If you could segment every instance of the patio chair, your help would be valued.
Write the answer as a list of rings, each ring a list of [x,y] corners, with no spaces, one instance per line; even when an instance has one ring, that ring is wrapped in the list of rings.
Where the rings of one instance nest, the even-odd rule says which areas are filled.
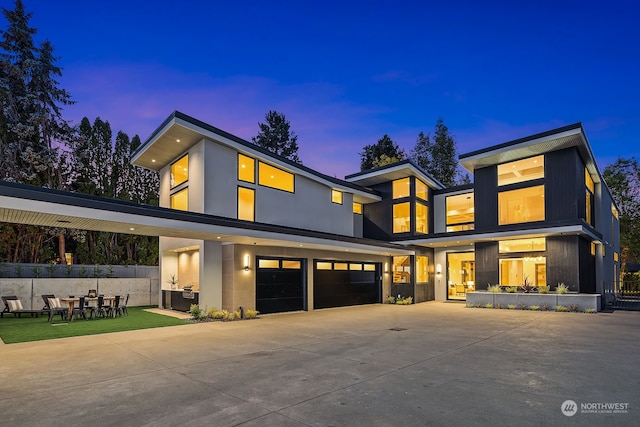
[[[109,317],[114,317],[114,318],[118,315],[122,316],[122,310],[120,306],[120,301],[121,297],[120,295],[116,295],[112,305],[108,308],[108,312],[107,313]]]
[[[95,289],[90,289],[88,292],[87,296],[90,298],[94,298],[98,296],[97,294],[97,290]]]
[[[2,312],[0,312],[0,318],[4,316],[5,313],[10,313],[14,315],[14,317],[21,317],[21,314],[26,313],[36,317],[40,314],[42,314],[42,310],[37,310],[25,309],[22,303],[18,297],[14,295],[15,296],[3,296],[1,297],[5,306]]]
[[[97,297],[97,304],[93,306],[89,306],[90,314],[90,318],[97,319],[98,315],[104,318],[106,318],[107,313],[105,309],[104,300],[104,296],[101,295]]]
[[[72,317],[76,319],[76,321],[80,315],[83,319],[88,320],[86,315],[87,313],[87,309],[85,305],[85,297],[81,296],[77,305],[73,308]]]
[[[124,316],[124,314],[128,315],[127,306],[130,294],[127,294],[125,298],[125,300],[124,304],[121,304],[120,307],[121,311]]]
[[[56,298],[54,294],[45,294],[41,296],[44,302],[43,312],[48,313],[49,320],[47,321],[51,322],[56,314],[60,315],[62,320],[65,320],[67,316],[67,308],[62,306],[60,300]]]

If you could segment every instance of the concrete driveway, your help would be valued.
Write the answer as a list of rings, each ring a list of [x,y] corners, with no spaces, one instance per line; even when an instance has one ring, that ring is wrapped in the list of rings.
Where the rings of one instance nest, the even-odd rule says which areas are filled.
[[[178,426],[309,426],[536,425],[638,425],[640,413],[640,312],[621,312],[592,314],[470,309],[459,303],[432,302],[408,306],[375,305],[266,316],[256,320],[227,323],[209,323],[0,346],[0,425],[23,426],[73,425]]]

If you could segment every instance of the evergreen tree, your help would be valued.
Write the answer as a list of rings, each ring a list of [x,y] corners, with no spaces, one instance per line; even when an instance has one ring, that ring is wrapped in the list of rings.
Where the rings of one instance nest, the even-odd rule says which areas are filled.
[[[386,134],[378,140],[376,144],[368,145],[365,146],[360,154],[361,158],[361,170],[367,170],[372,168],[399,161],[405,159],[405,152]]]
[[[459,184],[471,182],[468,174],[463,173],[458,170],[457,156],[454,138],[450,133],[442,118],[439,118],[436,123],[432,140],[429,134],[425,135],[422,131],[418,136],[415,147],[411,150],[411,159],[413,160],[433,177],[447,187]]]
[[[271,109],[265,116],[266,123],[258,123],[260,130],[257,136],[252,138],[253,143],[275,154],[289,159],[297,163],[302,163],[298,157],[298,146],[297,141],[298,137],[294,132],[290,130],[290,122],[286,120],[285,115]]]

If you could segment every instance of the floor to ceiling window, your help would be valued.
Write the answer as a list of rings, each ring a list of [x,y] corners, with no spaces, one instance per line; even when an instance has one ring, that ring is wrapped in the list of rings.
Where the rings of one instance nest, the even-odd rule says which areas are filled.
[[[453,253],[447,253],[447,298],[451,300],[466,300],[466,292],[475,291],[475,252],[465,252]]]

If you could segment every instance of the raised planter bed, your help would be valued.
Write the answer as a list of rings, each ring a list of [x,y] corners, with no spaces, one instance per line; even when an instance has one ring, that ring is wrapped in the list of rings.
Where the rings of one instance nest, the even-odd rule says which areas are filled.
[[[466,299],[468,304],[486,306],[486,304],[491,304],[496,307],[500,304],[503,306],[524,304],[528,307],[533,306],[537,306],[541,307],[546,304],[551,311],[557,306],[563,306],[567,307],[575,304],[580,312],[589,309],[594,309],[601,312],[601,299],[599,294],[580,294],[576,293],[562,294],[548,293],[550,294],[530,293],[495,293],[484,291],[475,291],[466,293]]]

